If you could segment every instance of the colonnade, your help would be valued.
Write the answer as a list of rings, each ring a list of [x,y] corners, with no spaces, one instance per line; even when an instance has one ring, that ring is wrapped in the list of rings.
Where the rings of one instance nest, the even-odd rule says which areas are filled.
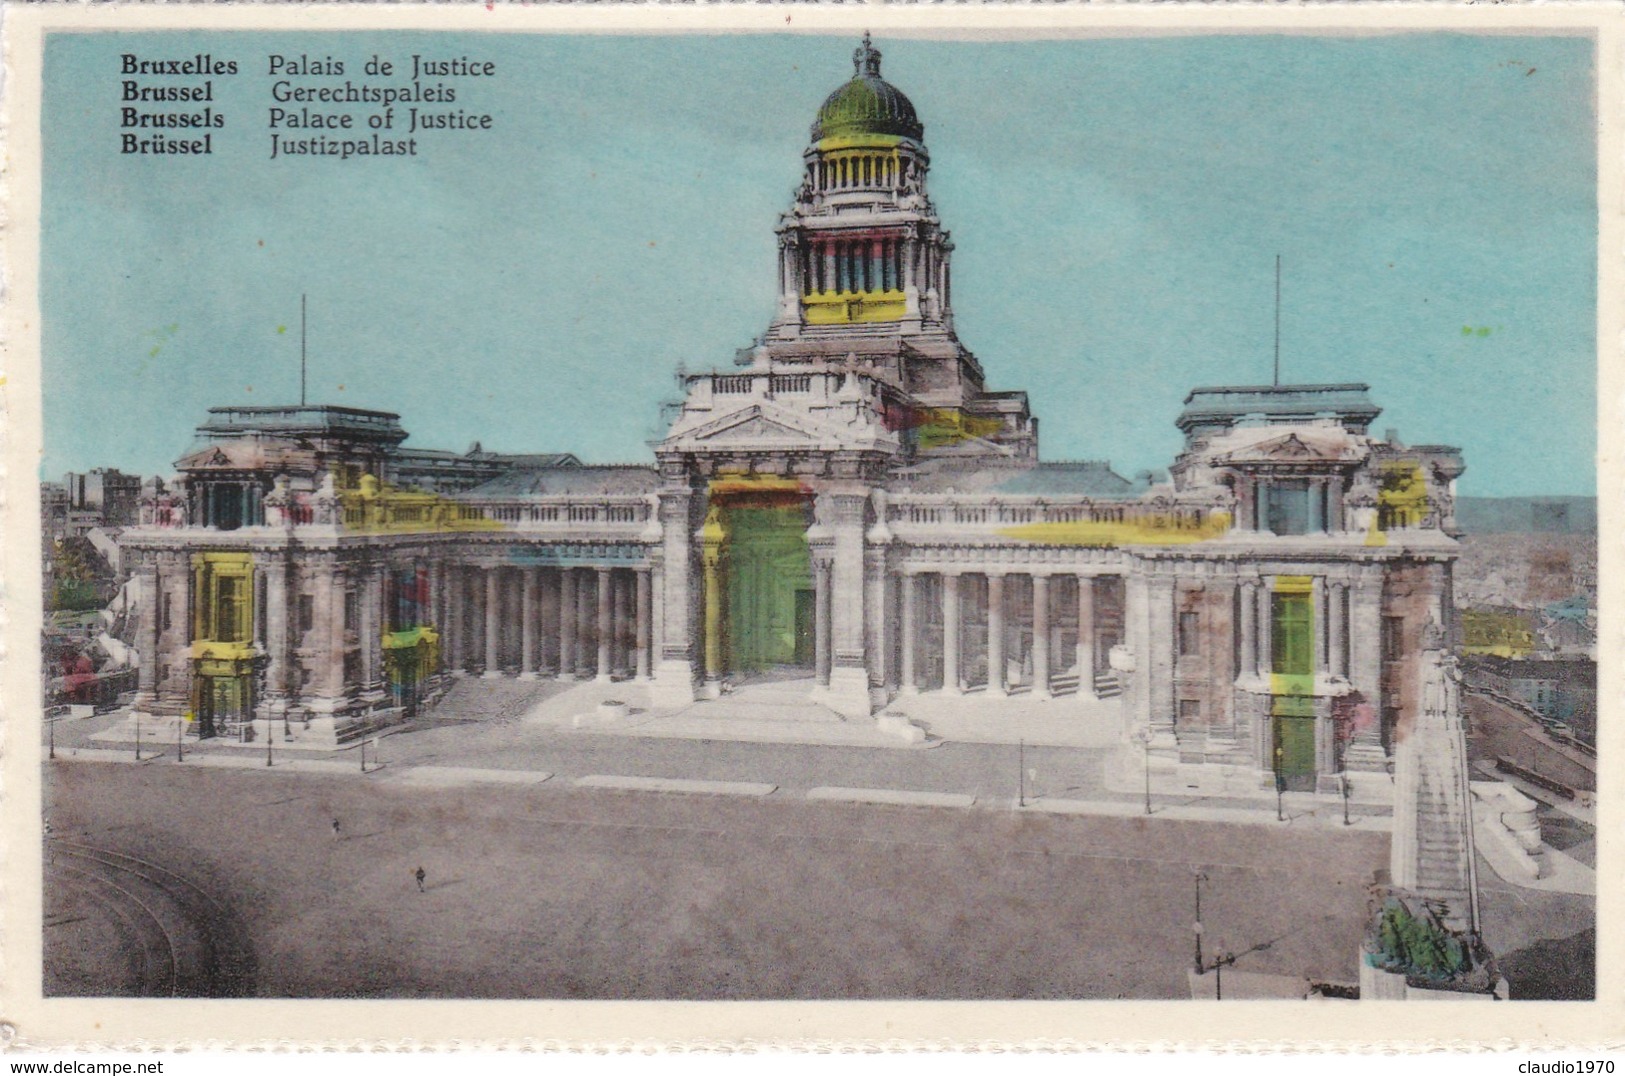
[[[979,687],[992,697],[1007,697],[1015,687],[1025,687],[1034,699],[1051,698],[1059,689],[1059,681],[1070,668],[1076,677],[1076,695],[1087,699],[1096,697],[1095,675],[1100,666],[1096,576],[1088,574],[1017,572],[926,572],[905,569],[900,581],[900,687],[906,694],[928,689],[927,665],[940,659],[942,694],[953,696]],[[1019,684],[1012,684],[1008,666],[1013,659],[1020,662]],[[1069,627],[1073,642],[1064,646]]]
[[[487,679],[514,673],[525,680],[545,676],[606,680],[626,676],[646,681],[650,676],[654,621],[654,585],[652,568],[491,566],[438,565],[432,568],[427,621],[440,630],[446,669],[455,673],[482,672]]]

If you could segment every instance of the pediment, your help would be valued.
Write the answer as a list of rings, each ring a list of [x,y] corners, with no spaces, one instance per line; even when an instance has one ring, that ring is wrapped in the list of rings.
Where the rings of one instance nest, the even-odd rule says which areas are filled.
[[[754,414],[736,423],[711,432],[698,432],[692,435],[695,439],[711,444],[730,443],[745,443],[763,441],[778,443],[786,441],[810,441],[815,439],[807,431],[794,428],[782,422],[774,421],[761,414]]]
[[[670,441],[705,447],[747,447],[757,444],[776,447],[825,444],[843,439],[843,430],[800,414],[795,414],[760,404],[753,404],[685,430],[675,431]]]
[[[1296,431],[1239,448],[1222,455],[1221,460],[1232,463],[1322,463],[1345,462],[1357,456],[1345,437],[1302,436]]]

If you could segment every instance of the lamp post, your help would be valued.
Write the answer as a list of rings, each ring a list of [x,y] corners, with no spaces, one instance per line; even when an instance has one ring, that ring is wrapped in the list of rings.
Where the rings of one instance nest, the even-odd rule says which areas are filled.
[[[48,710],[46,713],[46,720],[48,728],[48,735],[49,741],[48,756],[50,760],[55,760],[54,743],[54,730],[56,719]]]
[[[1234,963],[1236,956],[1220,948],[1215,957],[1214,968],[1216,977],[1215,982],[1215,1001],[1222,1000],[1222,971],[1224,966]]]
[[[177,719],[177,762],[184,761],[183,745],[184,727],[188,718],[188,714],[184,713]]]
[[[1351,823],[1349,809],[1350,804],[1351,788],[1348,775],[1346,771],[1341,774],[1341,789],[1343,804],[1343,824],[1348,827]]]
[[[1208,877],[1198,868],[1194,874],[1195,894],[1195,915],[1193,923],[1194,943],[1194,968],[1198,975],[1203,974],[1204,966],[1202,950],[1202,940],[1203,928],[1201,908],[1201,890],[1202,882]]]
[[[1147,728],[1138,728],[1133,734],[1133,741],[1142,748],[1144,764],[1144,813],[1148,815],[1152,814],[1150,769],[1149,767],[1151,735]]]
[[[266,766],[270,768],[273,764],[273,743],[274,739],[272,723],[268,715],[267,719],[265,735],[266,743]]]
[[[1278,743],[1274,749],[1274,767],[1275,784],[1277,795],[1277,820],[1284,822],[1284,781],[1283,768],[1284,748]]]
[[[1019,768],[1018,781],[1018,806],[1025,808],[1025,780],[1024,739],[1018,741],[1018,764]]]
[[[135,737],[134,756],[136,761],[140,761],[140,736],[141,732],[140,719],[141,714],[139,709],[134,711],[135,731]]]

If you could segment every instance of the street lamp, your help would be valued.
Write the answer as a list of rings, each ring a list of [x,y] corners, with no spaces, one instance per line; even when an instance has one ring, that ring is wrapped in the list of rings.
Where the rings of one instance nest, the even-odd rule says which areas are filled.
[[[1194,943],[1194,967],[1197,974],[1203,974],[1204,964],[1202,952],[1202,939],[1203,929],[1201,907],[1201,890],[1202,882],[1208,877],[1198,868],[1194,873],[1195,893],[1195,915],[1193,923]]]
[[[1138,728],[1133,734],[1133,741],[1142,747],[1144,762],[1144,813],[1148,815],[1152,814],[1150,770],[1150,751],[1151,735],[1149,730],[1145,728]]]
[[[1025,778],[1024,739],[1020,739],[1018,743],[1018,765],[1019,769],[1018,780],[1018,806],[1025,808]]]
[[[1341,790],[1343,802],[1343,823],[1346,827],[1351,824],[1349,809],[1351,792],[1349,777],[1346,771],[1341,774]]]
[[[135,723],[135,740],[134,755],[136,761],[140,761],[140,736],[141,732],[140,721],[141,712],[138,708],[133,714]]]
[[[1237,958],[1235,954],[1230,953],[1220,948],[1216,955],[1214,964],[1215,980],[1215,1001],[1222,1000],[1222,971],[1224,967],[1235,962]]]
[[[183,746],[184,728],[188,716],[184,713],[177,718],[177,762],[184,762]]]
[[[54,743],[54,736],[55,718],[48,709],[46,712],[46,720],[48,728],[49,745],[48,756],[51,760],[55,760]]]
[[[1278,743],[1274,749],[1274,755],[1275,783],[1277,795],[1277,820],[1284,822],[1284,777],[1283,770],[1284,748]]]
[[[273,764],[273,743],[274,739],[272,722],[268,714],[266,725],[265,737],[266,741],[266,766],[270,768]]]

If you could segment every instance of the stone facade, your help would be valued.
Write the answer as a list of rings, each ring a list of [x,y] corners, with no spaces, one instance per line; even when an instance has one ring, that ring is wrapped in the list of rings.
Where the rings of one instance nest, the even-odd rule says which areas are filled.
[[[928,711],[933,698],[978,700],[977,720],[1006,721],[1013,707],[1040,704],[1124,743],[1145,742],[1161,764],[1222,765],[1292,789],[1333,789],[1347,770],[1383,770],[1421,705],[1418,666],[1423,625],[1450,622],[1454,481],[1463,466],[1454,448],[1404,445],[1368,433],[1378,412],[1364,384],[1199,387],[1176,419],[1186,441],[1165,482],[1130,484],[1101,462],[1039,463],[1038,424],[1023,393],[987,389],[981,364],[953,331],[950,239],[929,200],[923,127],[906,97],[880,78],[880,54],[865,41],[854,57],[855,75],[819,109],[795,202],[779,223],[778,305],[770,326],[727,370],[683,374],[684,398],[649,467],[585,467],[570,456],[501,457],[406,450],[396,415],[336,407],[217,408],[174,485],[150,484],[123,544],[146,582],[139,706],[150,713],[295,720],[336,741],[410,713],[447,675],[597,677],[646,681],[655,708],[691,705],[773,671],[801,670],[811,696],[851,720],[866,720],[897,700]]]

